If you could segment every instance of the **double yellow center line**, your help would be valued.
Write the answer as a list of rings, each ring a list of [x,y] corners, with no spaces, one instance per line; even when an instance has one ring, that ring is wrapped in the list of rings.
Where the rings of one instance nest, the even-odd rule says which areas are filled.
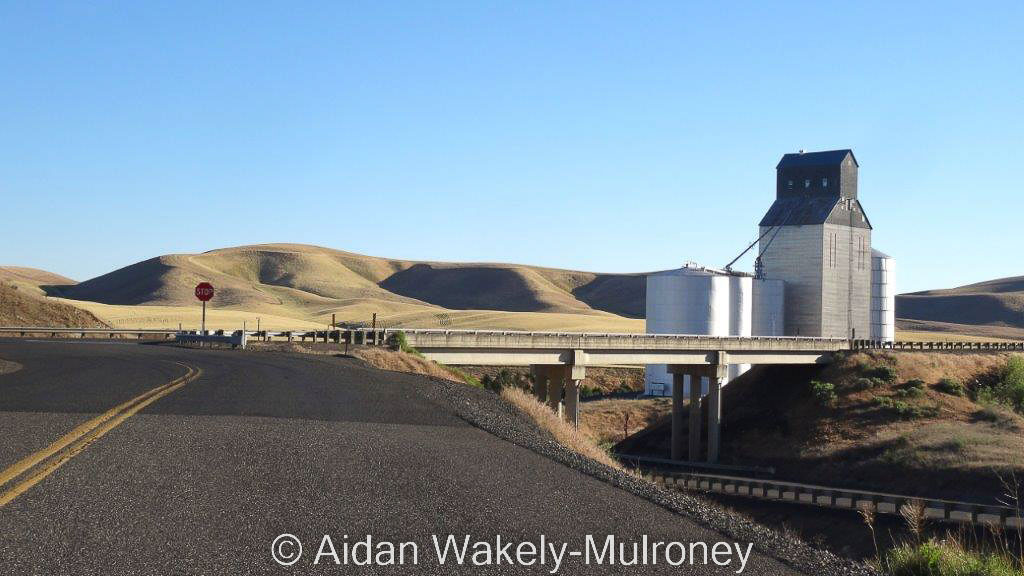
[[[45,478],[97,440],[135,414],[157,400],[169,394],[199,377],[202,371],[182,363],[174,362],[186,369],[186,373],[182,376],[133,398],[78,426],[47,447],[26,457],[0,473],[0,507],[4,506]]]

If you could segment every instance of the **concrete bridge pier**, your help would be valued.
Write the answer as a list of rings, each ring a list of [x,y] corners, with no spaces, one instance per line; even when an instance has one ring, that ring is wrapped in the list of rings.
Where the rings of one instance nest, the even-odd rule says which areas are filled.
[[[579,406],[580,390],[584,379],[586,370],[585,366],[574,365],[565,367],[565,411],[563,417],[574,426],[579,427]]]
[[[707,373],[709,378],[708,411],[708,439],[707,462],[712,463],[717,463],[719,459],[722,404],[721,390],[727,377],[728,364],[722,363],[722,356],[726,356],[724,352],[720,352],[719,363],[708,367]]]
[[[561,415],[561,406],[563,393],[564,369],[560,366],[552,366],[548,368],[547,393],[547,403],[552,410]]]
[[[702,374],[703,370],[695,370],[690,377],[689,412],[689,434],[688,459],[691,461],[698,461],[701,457],[701,421],[702,417],[701,406],[702,384]]]
[[[543,402],[547,402],[548,372],[549,366],[541,365],[531,365],[530,367],[534,394],[538,401]]]
[[[577,426],[579,422],[579,403],[580,389],[585,376],[585,366],[569,365],[531,365],[531,373],[534,383],[534,394],[538,400],[545,403],[562,418]]]
[[[719,457],[721,417],[721,389],[728,372],[727,353],[719,352],[715,354],[716,362],[710,365],[669,365],[668,370],[673,376],[673,390],[671,456],[673,460],[687,460],[695,462],[700,460],[702,419],[701,402],[702,382],[704,377],[709,378],[709,392],[706,402],[708,410],[707,436],[708,440],[707,463],[717,463]],[[684,389],[686,382],[688,376],[690,388],[688,446],[684,446],[683,437],[684,403]]]

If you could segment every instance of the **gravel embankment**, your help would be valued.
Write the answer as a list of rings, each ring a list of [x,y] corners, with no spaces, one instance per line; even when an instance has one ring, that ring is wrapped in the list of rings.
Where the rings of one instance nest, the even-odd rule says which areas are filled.
[[[473,425],[511,442],[564,464],[580,472],[604,481],[694,520],[731,538],[752,543],[762,552],[774,557],[798,570],[818,576],[871,576],[879,574],[872,567],[841,558],[829,552],[815,549],[802,541],[788,536],[726,511],[711,503],[681,492],[668,491],[628,473],[600,464],[571,451],[555,441],[550,435],[536,426],[517,410],[493,393],[433,378],[435,385],[424,387],[423,392],[428,398],[452,404],[460,416]]]

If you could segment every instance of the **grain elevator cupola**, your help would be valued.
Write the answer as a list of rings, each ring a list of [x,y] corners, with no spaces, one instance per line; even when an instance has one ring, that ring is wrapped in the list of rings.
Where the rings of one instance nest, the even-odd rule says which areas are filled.
[[[760,223],[759,255],[755,266],[758,278],[783,280],[786,286],[785,301],[785,323],[787,335],[854,338],[867,338],[870,332],[871,256],[871,225],[858,199],[858,163],[851,149],[785,154],[776,167],[776,199]]]

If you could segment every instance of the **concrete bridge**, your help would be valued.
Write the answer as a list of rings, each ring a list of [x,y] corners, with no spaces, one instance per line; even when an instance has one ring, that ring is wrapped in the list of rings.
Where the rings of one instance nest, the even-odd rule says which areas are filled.
[[[707,438],[707,462],[718,462],[721,419],[721,390],[730,364],[819,364],[829,362],[835,352],[852,349],[851,342],[845,339],[790,337],[727,337],[650,334],[614,334],[439,330],[403,330],[406,341],[430,360],[456,365],[530,366],[537,398],[548,403],[556,411],[560,410],[564,393],[564,415],[570,422],[578,423],[579,390],[588,366],[609,366],[666,364],[673,375],[672,459],[699,460],[701,437],[700,384],[690,386],[689,418],[689,446],[684,446],[682,433],[685,410],[684,395],[684,376],[689,375],[695,384],[705,377],[709,380]]]

